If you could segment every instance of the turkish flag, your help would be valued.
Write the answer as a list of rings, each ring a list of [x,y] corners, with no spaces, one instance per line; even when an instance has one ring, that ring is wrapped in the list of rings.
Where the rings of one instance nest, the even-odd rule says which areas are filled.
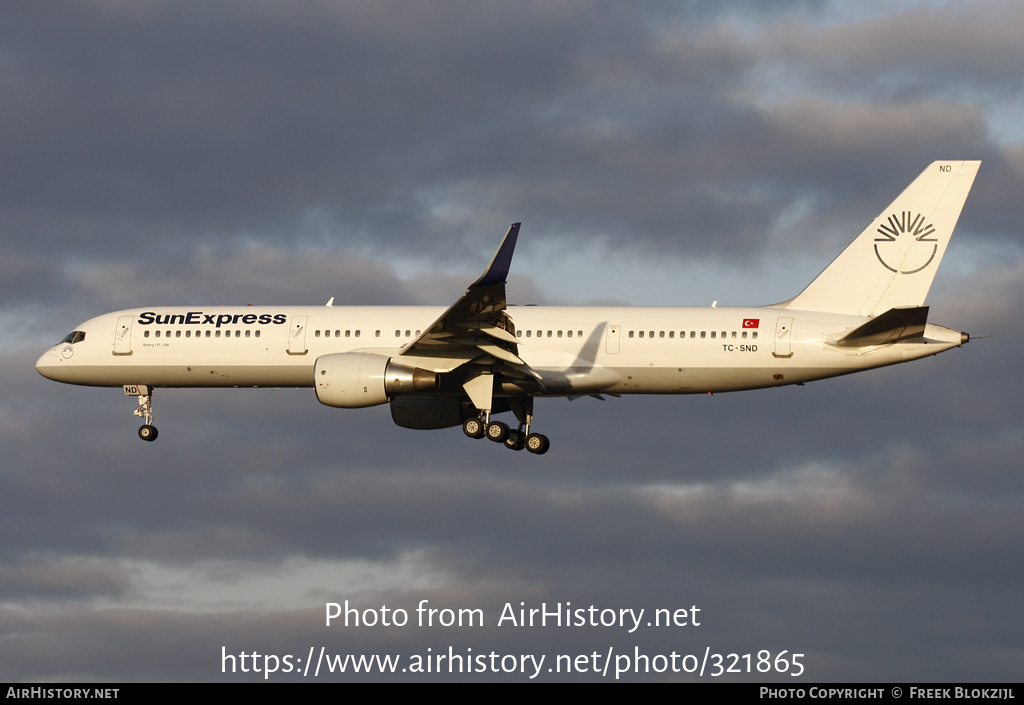
[[[742,327],[746,329],[759,328],[759,319],[743,319]]]

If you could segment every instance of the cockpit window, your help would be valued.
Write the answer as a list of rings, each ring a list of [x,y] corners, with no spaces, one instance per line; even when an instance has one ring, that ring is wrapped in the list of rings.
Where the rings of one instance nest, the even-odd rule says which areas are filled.
[[[59,342],[62,344],[67,343],[74,344],[80,342],[84,340],[86,335],[84,331],[72,331]]]

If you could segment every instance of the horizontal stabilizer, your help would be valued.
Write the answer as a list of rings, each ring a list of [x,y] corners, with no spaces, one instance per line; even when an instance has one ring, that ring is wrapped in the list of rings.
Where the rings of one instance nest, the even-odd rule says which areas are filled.
[[[836,342],[836,345],[843,347],[863,347],[890,344],[923,337],[928,315],[929,306],[893,308],[863,324]]]

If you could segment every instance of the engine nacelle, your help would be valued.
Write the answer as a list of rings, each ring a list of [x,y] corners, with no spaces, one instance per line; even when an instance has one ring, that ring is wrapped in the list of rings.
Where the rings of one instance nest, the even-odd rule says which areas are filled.
[[[361,408],[387,403],[393,396],[437,389],[439,385],[439,375],[435,372],[394,363],[392,359],[379,354],[354,352],[323,355],[316,360],[314,371],[315,378],[314,383],[318,400],[328,406],[346,408]]]
[[[475,407],[456,396],[403,396],[391,400],[391,412],[394,423],[403,428],[423,430],[432,430],[460,426],[467,417],[476,415]]]

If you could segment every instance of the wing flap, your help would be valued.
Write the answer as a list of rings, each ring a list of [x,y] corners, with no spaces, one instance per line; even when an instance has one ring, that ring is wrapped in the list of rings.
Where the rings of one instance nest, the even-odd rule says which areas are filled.
[[[501,341],[515,345],[519,345],[519,340],[510,332],[506,329],[488,325],[483,325],[479,330],[479,332]]]
[[[516,365],[524,365],[526,364],[518,355],[499,346],[491,343],[478,342],[476,346],[478,349],[500,360]]]

